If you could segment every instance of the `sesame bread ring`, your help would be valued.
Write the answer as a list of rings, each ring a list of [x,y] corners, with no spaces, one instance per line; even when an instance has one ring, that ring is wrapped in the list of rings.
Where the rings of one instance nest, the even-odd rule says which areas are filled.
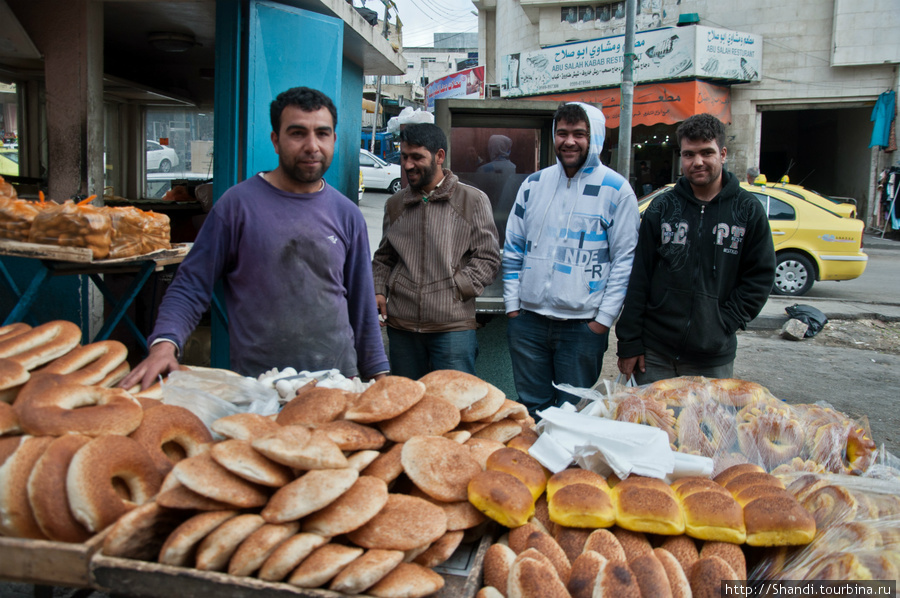
[[[710,395],[717,401],[723,404],[737,408],[742,408],[750,404],[757,404],[763,401],[766,397],[770,395],[768,389],[754,382],[731,378],[733,379],[714,379],[709,381]]]
[[[667,409],[664,402],[648,397],[636,395],[631,395],[619,402],[615,414],[615,420],[648,425],[661,429],[668,435],[670,443],[675,443],[676,435],[674,427],[676,422],[673,410]]]
[[[121,342],[113,340],[108,340],[77,347],[43,367],[39,372],[65,375],[67,382],[89,385],[98,385],[124,362],[127,356],[127,348]]]
[[[758,455],[758,460],[766,469],[770,470],[799,456],[804,446],[805,434],[801,422],[789,414],[787,410],[768,407],[746,423],[739,424],[737,428],[739,444],[742,452],[747,456]]]
[[[0,341],[0,357],[9,358],[20,363],[26,369],[31,370],[64,355],[79,345],[81,338],[81,330],[76,324],[62,320],[56,320],[31,329],[6,340]]]
[[[13,323],[0,327],[0,343],[4,342],[32,329],[32,328],[29,324],[18,322],[20,323]]]
[[[135,440],[123,436],[105,435],[94,439],[76,452],[69,466],[66,483],[69,506],[75,518],[92,532],[99,532],[134,507],[145,503],[157,494],[162,478],[146,450]]]
[[[178,462],[185,458],[194,456],[206,451],[213,440],[211,433],[203,422],[189,410],[181,406],[163,404],[145,412],[140,425],[130,436],[144,447],[155,464],[161,476],[165,476]]]
[[[683,408],[676,421],[676,430],[680,450],[708,457],[730,450],[734,444],[737,436],[735,419],[733,414],[729,413],[723,405],[715,401],[710,400],[694,402]]]
[[[33,467],[27,483],[28,498],[36,521],[42,532],[51,540],[65,542],[81,543],[90,538],[92,534],[72,516],[69,506],[66,488],[67,472],[71,461],[77,451],[92,440],[89,436],[77,434],[68,434],[54,439]]]
[[[60,435],[68,433],[80,433],[90,436],[111,435],[128,435],[138,427],[143,417],[143,411],[139,402],[124,390],[66,383],[64,376],[48,374],[33,377],[23,388],[14,406],[24,433],[36,435]]]
[[[45,539],[34,517],[27,495],[27,481],[34,465],[53,440],[49,437],[20,436],[0,439],[0,535],[22,538]]]
[[[28,381],[31,375],[26,368],[19,363],[11,359],[5,358],[0,358],[0,402],[6,403],[10,403],[14,402],[23,384]]]
[[[18,418],[13,407],[7,403],[3,402],[0,402],[0,436],[19,434],[21,433],[21,428],[19,425]]]

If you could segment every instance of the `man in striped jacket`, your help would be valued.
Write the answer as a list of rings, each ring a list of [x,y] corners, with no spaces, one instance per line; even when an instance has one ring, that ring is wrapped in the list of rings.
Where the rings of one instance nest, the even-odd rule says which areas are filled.
[[[392,373],[416,379],[433,370],[454,369],[474,374],[477,350],[475,300],[494,279],[500,267],[499,241],[489,199],[482,191],[460,182],[456,175],[442,167],[447,151],[447,140],[442,130],[434,124],[408,124],[400,134],[401,162],[410,185],[388,199],[386,204],[382,239],[373,257],[373,274],[377,304],[383,325],[387,325],[389,357]]]

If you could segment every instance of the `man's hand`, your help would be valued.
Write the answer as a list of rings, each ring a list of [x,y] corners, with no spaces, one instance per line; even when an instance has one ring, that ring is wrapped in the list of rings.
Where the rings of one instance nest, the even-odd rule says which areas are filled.
[[[510,319],[517,317],[519,314],[519,310],[513,310],[515,311],[508,312],[507,315]]]
[[[642,373],[646,371],[645,366],[645,359],[644,355],[639,355],[639,356],[627,358],[619,358],[617,364],[621,373],[627,377],[632,376],[635,372],[636,367]]]
[[[588,324],[589,329],[596,334],[601,335],[607,333],[610,328],[592,319]]]
[[[142,391],[155,383],[160,375],[166,375],[180,368],[176,356],[176,346],[170,342],[160,342],[151,347],[147,358],[140,363],[119,383],[119,387],[128,389],[140,383]]]
[[[379,321],[382,327],[386,326],[387,314],[386,297],[380,293],[375,295],[377,307],[380,316]]]

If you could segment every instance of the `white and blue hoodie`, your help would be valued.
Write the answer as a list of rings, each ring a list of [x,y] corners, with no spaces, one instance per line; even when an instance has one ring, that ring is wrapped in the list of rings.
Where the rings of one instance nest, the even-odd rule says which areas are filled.
[[[622,307],[632,266],[640,221],[635,194],[625,178],[600,162],[600,154],[605,136],[605,119],[600,109],[578,102],[588,115],[591,134],[587,160],[572,178],[568,178],[561,162],[534,173],[522,183],[508,220],[502,265],[506,313],[523,309],[554,318],[569,319],[592,319],[610,328]]]

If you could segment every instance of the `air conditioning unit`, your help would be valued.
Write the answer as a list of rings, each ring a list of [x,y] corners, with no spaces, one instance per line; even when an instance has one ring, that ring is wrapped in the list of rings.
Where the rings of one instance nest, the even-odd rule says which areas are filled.
[[[497,99],[501,98],[500,84],[488,84],[486,87],[486,99]]]

